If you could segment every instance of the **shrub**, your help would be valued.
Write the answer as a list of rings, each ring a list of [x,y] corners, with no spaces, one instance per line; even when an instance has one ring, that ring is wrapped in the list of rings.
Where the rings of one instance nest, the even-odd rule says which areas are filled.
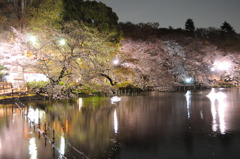
[[[37,90],[44,87],[45,86],[50,82],[47,81],[32,81],[27,83],[29,87],[30,90],[36,90],[37,88]]]

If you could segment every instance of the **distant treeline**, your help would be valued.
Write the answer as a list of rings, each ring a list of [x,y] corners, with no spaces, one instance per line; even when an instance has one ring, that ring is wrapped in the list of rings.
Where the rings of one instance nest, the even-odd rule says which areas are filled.
[[[171,39],[176,40],[181,43],[181,39],[178,38],[179,35],[193,38],[194,39],[202,41],[207,44],[212,44],[223,50],[228,51],[234,52],[235,51],[240,51],[240,35],[234,31],[230,24],[226,23],[225,21],[221,27],[222,28],[216,28],[212,27],[206,28],[199,28],[195,29],[194,25],[189,27],[188,22],[189,18],[186,22],[185,29],[179,28],[175,29],[170,26],[169,28],[161,28],[159,27],[159,23],[144,23],[134,24],[130,22],[123,23],[119,23],[121,29],[125,38],[139,39],[146,40],[150,38],[148,37],[156,37],[161,38],[166,36]]]

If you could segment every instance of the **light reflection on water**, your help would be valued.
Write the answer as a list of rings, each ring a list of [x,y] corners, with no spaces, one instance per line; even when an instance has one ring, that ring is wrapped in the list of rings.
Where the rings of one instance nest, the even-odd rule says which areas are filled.
[[[132,159],[137,158],[141,159],[162,158],[182,158],[186,159],[199,158],[228,158],[240,157],[238,149],[240,145],[240,108],[238,102],[238,98],[240,94],[240,89],[214,89],[196,92],[191,91],[183,92],[159,93],[134,96],[95,97],[79,98],[75,100],[66,102],[27,103],[29,107],[25,109],[28,113],[28,117],[36,122],[46,122],[56,130],[56,145],[59,150],[54,156],[50,145],[44,146],[44,137],[38,137],[38,133],[34,133],[32,127],[30,128],[28,122],[24,121],[18,109],[9,107],[5,108],[0,108],[0,139],[0,159],[4,156],[9,156],[14,159],[20,156],[20,158],[45,158],[43,159],[61,158],[63,154],[70,158],[80,158],[82,152],[90,158],[97,159],[103,159],[107,158],[112,159]],[[23,144],[28,146],[23,148],[21,153],[17,153],[9,148],[13,146],[7,142],[16,135],[15,132],[19,133],[24,129],[24,134],[15,139],[15,141],[22,140],[17,144],[19,148]],[[52,131],[48,130],[49,137],[52,138]],[[10,135],[10,138],[6,138],[6,134]],[[217,134],[213,137],[211,133]]]
[[[63,133],[60,139],[60,159],[61,157],[62,156],[65,154],[65,140],[64,135]]]
[[[31,137],[33,138],[30,138],[29,143],[29,151],[30,159],[38,159],[37,154],[37,148],[36,144],[35,137]]]
[[[116,135],[118,132],[118,123],[117,112],[115,108],[114,113],[114,120],[113,118],[114,124],[114,131]]]
[[[39,118],[40,120],[44,118],[45,114],[46,113],[42,110],[38,109],[33,109],[31,105],[28,109],[28,115],[27,115],[29,119],[37,124],[39,123]]]
[[[191,116],[191,90],[188,90],[185,95],[187,103],[187,114],[189,120]]]
[[[211,103],[211,111],[213,120],[212,121],[212,129],[215,133],[218,129],[219,127],[221,134],[225,134],[226,129],[225,118],[225,110],[227,106],[226,98],[227,98],[226,94],[222,92],[215,92],[215,88],[213,88],[209,94],[206,96],[210,99]],[[219,119],[218,123],[217,120],[217,119]]]
[[[83,105],[83,101],[82,98],[79,98],[78,101],[79,106],[79,110],[80,112]]]

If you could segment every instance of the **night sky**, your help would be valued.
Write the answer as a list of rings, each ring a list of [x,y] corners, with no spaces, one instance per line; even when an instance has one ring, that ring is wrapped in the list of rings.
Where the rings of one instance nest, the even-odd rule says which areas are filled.
[[[120,22],[125,22],[129,21],[134,23],[147,22],[159,22],[160,26],[161,27],[169,28],[167,27],[171,26],[174,28],[185,28],[185,23],[188,18],[193,19],[195,27],[199,28],[201,27],[206,28],[210,26],[213,27],[220,28],[224,21],[227,21],[234,28],[236,32],[240,33],[240,0],[97,0],[101,1],[113,9],[113,11],[117,13]]]

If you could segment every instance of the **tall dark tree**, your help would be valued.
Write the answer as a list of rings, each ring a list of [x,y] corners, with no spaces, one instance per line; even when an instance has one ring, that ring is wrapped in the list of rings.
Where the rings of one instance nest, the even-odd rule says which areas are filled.
[[[13,11],[12,9],[15,19],[16,19],[18,24],[17,25],[18,29],[22,31],[23,31],[23,30],[27,23],[28,18],[27,18],[29,14],[29,10],[35,0],[12,0],[8,0],[11,5],[13,6]],[[36,0],[37,1],[39,0]]]
[[[225,21],[221,27],[221,29],[223,32],[230,33],[234,33],[235,32],[233,28],[229,23]]]
[[[192,19],[187,19],[186,23],[185,24],[185,30],[192,32],[196,30],[195,29],[194,23]]]
[[[36,4],[31,7],[31,15],[29,18],[29,29],[37,31],[45,30],[45,28],[49,28],[50,27],[56,29],[62,29],[64,23],[63,21],[63,17],[62,12],[63,14],[63,9],[62,0],[40,0],[38,4],[34,3]]]
[[[0,32],[5,31],[6,31],[9,25],[12,25],[9,22],[9,20],[12,16],[11,8],[12,10],[12,8],[10,4],[6,1],[0,1]]]
[[[111,10],[113,9],[100,2],[92,1],[74,0],[68,1],[70,0],[63,0],[64,9],[65,9],[64,15],[64,19],[65,21],[69,21],[76,20],[80,22],[83,22],[89,26],[97,27],[99,31],[114,31],[118,30],[118,17],[116,13]]]

